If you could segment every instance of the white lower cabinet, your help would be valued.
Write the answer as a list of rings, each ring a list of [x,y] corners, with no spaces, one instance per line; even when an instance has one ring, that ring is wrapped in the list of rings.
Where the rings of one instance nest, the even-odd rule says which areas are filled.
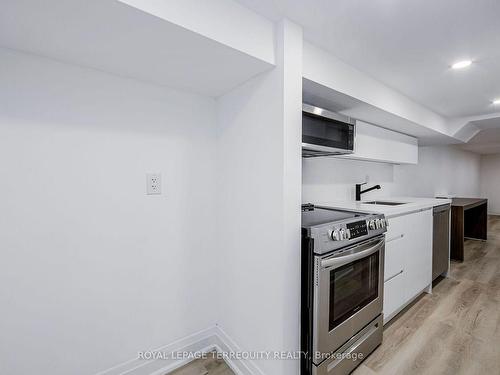
[[[409,215],[408,223],[410,228],[407,232],[406,255],[406,289],[407,297],[410,301],[417,296],[432,283],[432,249],[433,227],[433,219],[432,210],[425,211]]]
[[[416,212],[388,219],[389,224],[386,236],[386,245],[384,267],[384,324],[392,318],[432,283],[432,209]]]
[[[406,301],[406,296],[402,287],[404,284],[404,279],[405,277],[404,272],[394,276],[384,283],[384,299],[383,303],[384,315],[384,324],[392,318],[399,311],[400,307],[405,305]]]

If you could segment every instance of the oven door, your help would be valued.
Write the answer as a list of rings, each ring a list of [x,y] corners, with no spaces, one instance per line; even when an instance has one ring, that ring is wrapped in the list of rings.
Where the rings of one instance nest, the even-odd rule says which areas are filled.
[[[383,301],[383,275],[385,236],[381,236],[332,254],[315,257],[315,270],[316,274],[314,292],[314,327],[313,362],[318,364],[323,360],[321,354],[331,353],[343,345],[374,319],[382,313]]]

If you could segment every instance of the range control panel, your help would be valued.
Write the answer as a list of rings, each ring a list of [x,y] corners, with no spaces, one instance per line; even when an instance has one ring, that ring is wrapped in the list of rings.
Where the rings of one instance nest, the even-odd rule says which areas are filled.
[[[303,219],[302,236],[312,239],[312,250],[314,254],[324,254],[377,237],[381,237],[387,230],[388,222],[384,215],[380,213],[373,213],[344,210],[321,206],[308,205],[302,208]]]
[[[367,221],[365,220],[351,223],[348,223],[346,226],[350,233],[350,238],[352,239],[367,235],[368,234]]]
[[[341,224],[337,225],[331,229],[328,233],[328,239],[335,241],[339,241],[352,240],[369,235],[370,231],[380,231],[384,232],[387,225],[386,219],[382,217],[368,220],[363,220]]]

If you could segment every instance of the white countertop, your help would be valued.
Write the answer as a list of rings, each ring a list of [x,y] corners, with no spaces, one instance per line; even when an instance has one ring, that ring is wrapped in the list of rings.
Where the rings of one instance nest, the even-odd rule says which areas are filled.
[[[381,198],[377,200],[370,200],[358,202],[354,201],[338,201],[316,202],[312,202],[316,205],[320,205],[335,208],[369,212],[382,213],[388,218],[398,216],[425,209],[429,209],[441,205],[451,203],[451,199],[420,198],[410,197],[391,197],[389,198]],[[364,203],[369,201],[390,202],[404,202],[404,204],[394,206],[386,205],[370,204]]]

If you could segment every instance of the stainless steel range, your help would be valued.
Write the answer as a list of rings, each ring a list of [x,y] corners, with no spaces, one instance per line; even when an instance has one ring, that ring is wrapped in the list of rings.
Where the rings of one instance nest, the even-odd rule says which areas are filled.
[[[322,206],[304,205],[302,209],[302,290],[301,313],[301,348],[307,354],[301,362],[301,375],[340,375],[349,373],[382,342],[383,321],[382,317],[383,295],[385,235],[387,223],[384,215],[338,210]]]

